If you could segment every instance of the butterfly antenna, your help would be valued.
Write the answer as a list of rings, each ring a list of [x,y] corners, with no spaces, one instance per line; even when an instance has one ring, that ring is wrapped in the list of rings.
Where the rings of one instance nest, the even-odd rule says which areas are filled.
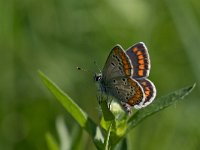
[[[85,72],[89,71],[87,70],[79,67],[75,67],[78,69],[76,70],[81,70]]]
[[[89,70],[85,69],[84,69],[80,67],[76,67],[78,71],[79,70],[89,73],[93,74],[95,73]]]
[[[98,69],[101,74],[102,72],[99,66],[96,62],[95,60],[94,63]]]

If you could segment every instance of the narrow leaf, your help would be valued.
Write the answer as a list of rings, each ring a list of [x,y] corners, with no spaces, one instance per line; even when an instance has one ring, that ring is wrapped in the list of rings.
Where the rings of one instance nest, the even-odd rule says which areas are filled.
[[[65,93],[54,83],[44,74],[40,71],[39,70],[39,75],[41,79],[46,86],[50,91],[57,99],[74,119],[78,122],[78,124],[88,132],[91,136],[91,137],[94,141],[94,142],[97,147],[101,147],[103,146],[101,142],[101,141],[94,140],[96,138],[94,138],[96,134],[97,127],[98,127],[87,115],[70,97]]]
[[[46,137],[47,145],[49,149],[50,150],[59,150],[59,148],[58,144],[53,136],[48,132],[47,134],[46,132]]]
[[[87,120],[88,117],[87,116],[77,104],[66,94],[55,84],[49,79],[48,78],[48,77],[41,72],[39,72],[40,78],[41,78],[43,82],[51,92],[64,107],[74,118],[79,124],[81,127],[85,127]]]
[[[109,141],[110,139],[110,134],[112,129],[112,125],[114,121],[110,124],[110,126],[108,130],[106,138],[104,144],[105,148],[103,149],[107,150],[110,150],[111,146]]]
[[[194,85],[183,88],[169,94],[158,99],[157,99],[150,105],[149,106],[138,111],[132,116],[129,118],[128,123],[128,128],[127,132],[131,129],[133,128],[145,118],[173,104],[179,100],[181,100],[193,90],[195,86],[195,83]]]

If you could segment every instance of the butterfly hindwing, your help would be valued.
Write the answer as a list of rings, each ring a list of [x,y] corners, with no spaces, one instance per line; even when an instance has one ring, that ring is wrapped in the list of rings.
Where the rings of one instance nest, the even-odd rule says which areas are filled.
[[[115,78],[109,81],[109,85],[110,85],[108,88],[110,93],[109,94],[116,98],[120,101],[124,103],[125,103],[131,107],[140,108],[141,108],[144,101],[145,96],[142,88],[139,83],[135,80],[131,78],[127,77],[122,77],[124,78],[119,77],[117,78]]]
[[[146,79],[139,79],[137,80],[143,89],[145,95],[145,99],[143,104],[142,107],[144,107],[150,104],[154,99],[156,95],[156,89],[154,85],[150,80]]]
[[[126,52],[126,53],[129,57],[131,61],[133,68],[133,73],[132,77],[134,78],[138,78],[147,77],[149,76],[150,66],[150,61],[148,51],[144,43],[143,42],[139,42],[141,43],[138,43],[129,48]]]
[[[106,63],[103,70],[103,80],[106,82],[112,78],[114,78],[126,76],[131,76],[132,74],[132,66],[129,59],[127,55],[124,51],[120,45],[116,45],[111,51],[108,58],[107,59]]]

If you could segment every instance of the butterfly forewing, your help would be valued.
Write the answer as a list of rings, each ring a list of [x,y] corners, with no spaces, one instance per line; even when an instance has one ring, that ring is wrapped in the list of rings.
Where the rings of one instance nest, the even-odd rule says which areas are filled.
[[[106,63],[104,67],[102,75],[103,75],[103,80],[106,82],[113,78],[129,76],[133,75],[132,74],[132,66],[128,57],[120,45],[118,45],[114,47],[110,53],[108,58],[107,59]]]

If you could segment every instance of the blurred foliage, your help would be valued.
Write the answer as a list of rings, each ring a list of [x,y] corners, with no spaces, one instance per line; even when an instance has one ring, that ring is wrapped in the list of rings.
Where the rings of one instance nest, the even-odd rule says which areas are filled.
[[[0,0],[0,66],[1,70],[0,87],[0,149],[7,150],[18,150],[27,149],[31,150],[40,149],[47,149],[47,145],[45,141],[45,135],[48,130],[56,134],[55,128],[55,118],[62,114],[71,136],[73,133],[74,121],[55,100],[55,99],[45,88],[42,84],[37,75],[37,70],[41,69],[74,99],[91,116],[93,120],[98,120],[98,104],[96,98],[96,89],[90,73],[81,72],[76,70],[76,66],[85,68],[97,73],[98,69],[93,63],[94,59],[98,64],[102,68],[111,49],[115,44],[120,44],[126,49],[133,44],[140,41],[145,42],[149,50],[152,66],[150,78],[156,85],[158,93],[157,97],[179,88],[197,82],[197,87],[191,95],[182,102],[157,114],[146,120],[128,134],[129,137],[127,141],[129,149],[134,149],[141,150],[145,149],[152,150],[158,149],[163,150],[174,149],[191,150],[196,150],[200,148],[199,108],[200,104],[199,99],[200,66],[198,61],[200,54],[200,1],[196,0],[128,0],[124,1],[120,0],[104,0],[100,1],[88,0],[83,1],[65,0],[45,0],[41,1],[33,0]],[[82,134],[81,149],[95,149],[92,141],[84,131]]]

